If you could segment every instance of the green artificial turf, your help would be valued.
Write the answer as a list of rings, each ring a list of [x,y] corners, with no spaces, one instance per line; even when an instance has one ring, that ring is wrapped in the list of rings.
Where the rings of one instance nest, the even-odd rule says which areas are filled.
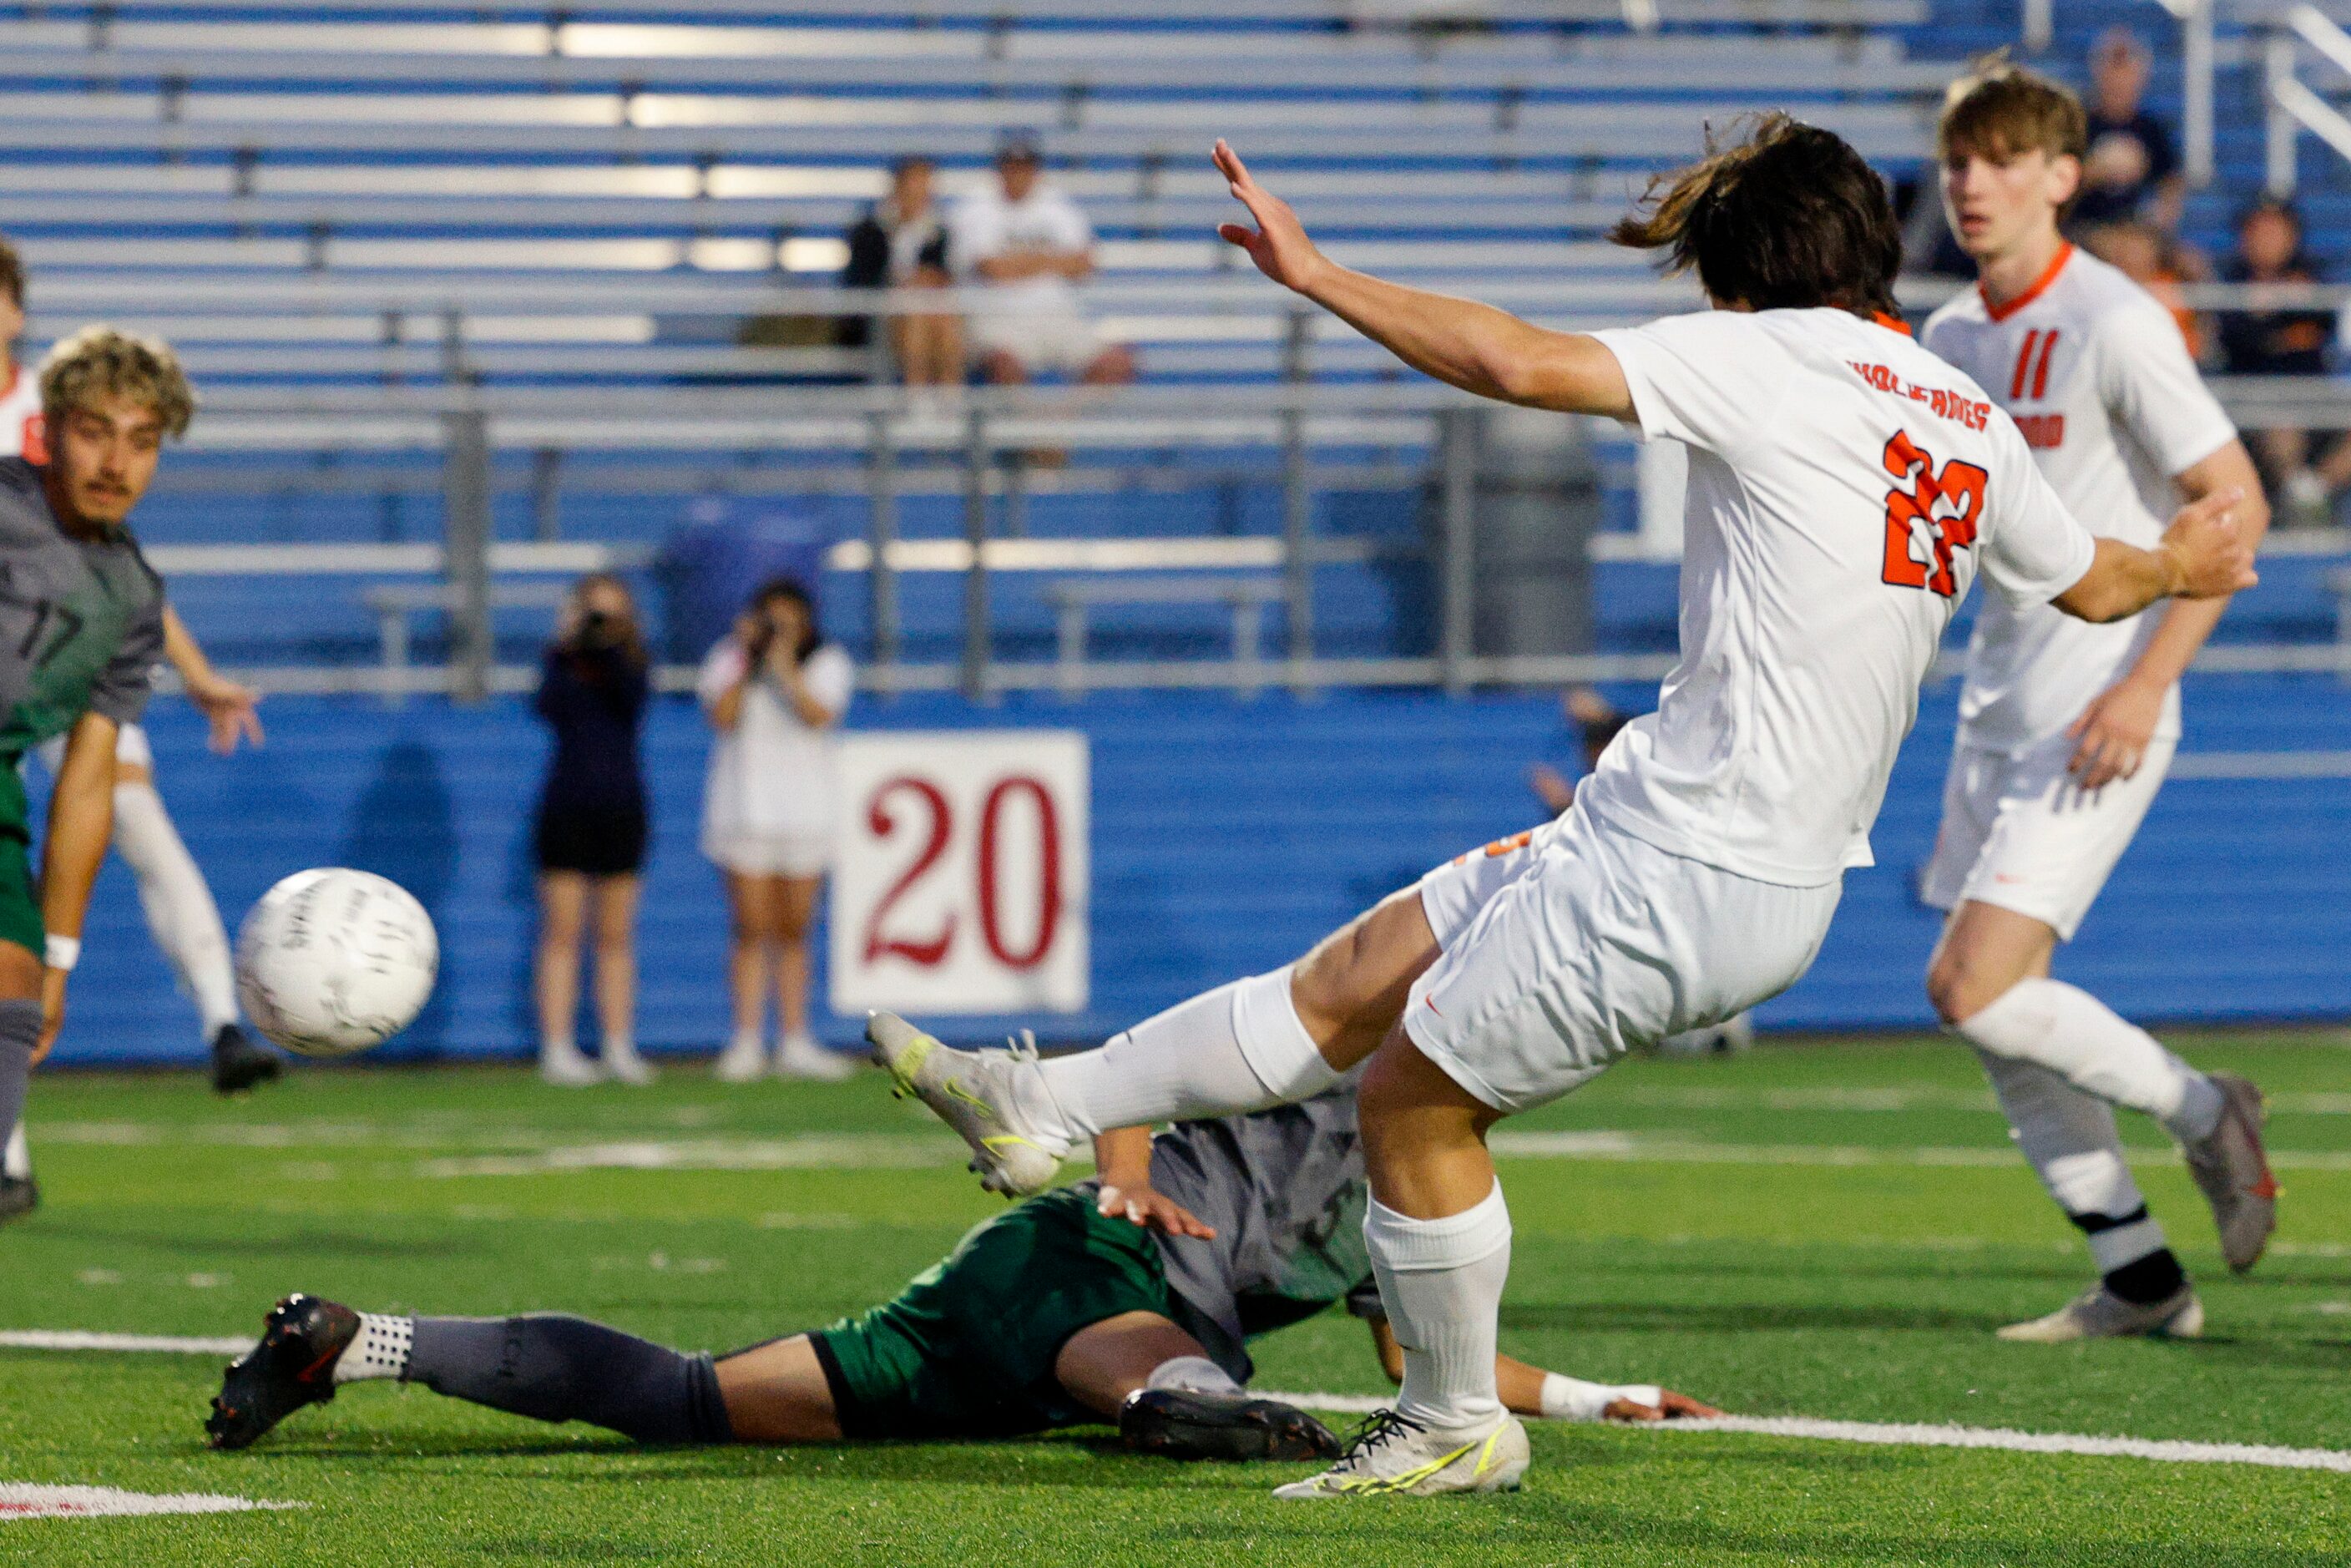
[[[0,1350],[0,1481],[82,1483],[306,1502],[299,1511],[189,1517],[0,1521],[0,1562],[77,1563],[833,1563],[988,1565],[1260,1563],[1922,1563],[2237,1568],[2351,1562],[2351,1475],[2210,1465],[1540,1425],[1527,1490],[1496,1500],[1285,1506],[1265,1493],[1296,1467],[1186,1466],[1119,1455],[1096,1428],[1004,1444],[649,1451],[585,1428],[547,1427],[392,1385],[355,1386],[241,1455],[212,1455],[200,1441],[215,1357]],[[2244,1071],[2270,1090],[2285,1202],[2279,1247],[2250,1280],[2224,1274],[2200,1201],[2154,1128],[2125,1119],[2151,1201],[2204,1291],[2211,1325],[2202,1343],[1999,1344],[1992,1327],[2055,1306],[2086,1281],[2085,1253],[2012,1154],[1970,1054],[1941,1042],[1770,1046],[1736,1061],[1632,1062],[1509,1131],[1541,1152],[1501,1162],[1518,1236],[1503,1348],[1555,1368],[1609,1381],[1660,1380],[1736,1411],[2351,1449],[2351,1055],[2340,1035],[2177,1039],[2199,1063]],[[549,1091],[517,1071],[303,1071],[246,1100],[217,1102],[185,1076],[47,1076],[30,1113],[45,1207],[0,1233],[0,1327],[248,1334],[276,1295],[304,1288],[369,1308],[468,1313],[568,1309],[682,1345],[723,1349],[820,1322],[886,1296],[995,1206],[960,1169],[958,1147],[871,1075],[846,1085],[724,1087],[677,1066],[653,1090]],[[1360,1324],[1333,1312],[1259,1343],[1262,1386],[1360,1394],[1382,1387]]]

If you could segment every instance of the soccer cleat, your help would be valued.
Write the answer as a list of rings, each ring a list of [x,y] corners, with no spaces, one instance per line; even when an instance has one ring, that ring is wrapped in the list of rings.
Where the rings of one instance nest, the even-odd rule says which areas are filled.
[[[2236,1074],[2218,1071],[2209,1075],[2224,1098],[2220,1117],[2211,1134],[2184,1147],[2191,1175],[2211,1207],[2225,1261],[2239,1274],[2250,1270],[2262,1258],[2275,1226],[2276,1199],[2281,1190],[2270,1169],[2262,1140],[2266,1113],[2263,1097],[2256,1086]]]
[[[891,1073],[897,1097],[914,1096],[963,1137],[975,1154],[970,1167],[980,1176],[983,1187],[1012,1198],[1032,1196],[1051,1186],[1063,1153],[1019,1114],[1011,1075],[1034,1067],[1034,1053],[1017,1048],[1005,1052],[966,1051],[949,1048],[890,1012],[870,1013],[866,1032],[874,1061]]]
[[[2064,1306],[2044,1317],[2009,1324],[1997,1331],[1997,1337],[2008,1342],[2050,1343],[2113,1337],[2194,1338],[2201,1336],[2205,1314],[2191,1285],[2185,1284],[2161,1301],[2142,1305],[2125,1301],[2100,1284],[2090,1288]]]
[[[213,1037],[211,1047],[213,1082],[215,1092],[225,1095],[238,1092],[278,1077],[282,1064],[276,1054],[256,1044],[239,1025],[231,1023],[224,1025]]]
[[[37,1182],[29,1176],[23,1177],[0,1175],[0,1224],[26,1217],[34,1211],[39,1201]]]
[[[819,1082],[842,1082],[853,1076],[858,1069],[852,1058],[828,1049],[807,1034],[788,1034],[779,1040],[774,1061],[774,1071],[778,1077]]]
[[[298,1291],[279,1301],[266,1315],[262,1341],[229,1365],[204,1426],[210,1448],[226,1450],[246,1448],[298,1408],[335,1397],[334,1366],[360,1328],[360,1316],[350,1308]]]
[[[1369,1418],[1332,1469],[1308,1479],[1276,1488],[1273,1497],[1290,1501],[1397,1495],[1426,1496],[1457,1493],[1482,1494],[1519,1490],[1531,1456],[1524,1424],[1506,1413],[1488,1429],[1429,1429],[1384,1408]]]
[[[1183,1459],[1310,1461],[1336,1459],[1342,1453],[1340,1442],[1322,1422],[1292,1406],[1244,1394],[1210,1394],[1175,1389],[1138,1389],[1122,1404],[1118,1423],[1122,1443],[1136,1451]]]

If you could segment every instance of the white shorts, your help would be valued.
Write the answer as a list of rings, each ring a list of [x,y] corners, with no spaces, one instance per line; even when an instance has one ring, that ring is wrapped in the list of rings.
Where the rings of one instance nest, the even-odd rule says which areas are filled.
[[[705,829],[701,841],[705,855],[722,868],[741,874],[804,878],[822,875],[830,869],[834,856],[835,838],[831,832],[820,831],[768,833],[725,832]]]
[[[116,750],[116,760],[119,766],[132,766],[153,770],[152,747],[143,726],[135,723],[119,726]],[[59,736],[43,743],[37,749],[41,760],[53,776],[62,765],[67,737]]]
[[[1930,906],[1948,911],[1969,900],[1992,904],[2043,921],[2069,941],[2137,830],[2167,774],[2177,739],[2153,741],[2136,774],[2090,793],[2077,787],[2066,770],[2077,742],[2060,734],[2018,755],[1962,746],[1955,748],[1944,791],[1942,818],[1936,846],[1921,879],[1920,895]]]
[[[1002,353],[1015,359],[1029,372],[1050,371],[1071,377],[1080,375],[1110,346],[1092,319],[1072,311],[976,313],[967,323],[968,338],[977,354]]]
[[[1410,990],[1403,1024],[1416,1046],[1480,1103],[1510,1113],[1536,1107],[1587,1081],[1629,1050],[1729,1019],[1790,987],[1809,967],[1825,937],[1842,883],[1791,887],[1762,882],[1672,854],[1593,820],[1579,807],[1533,834],[1522,851],[1507,849],[1490,860],[1525,859]],[[1430,879],[1456,870],[1464,883],[1474,867],[1457,862]]]
[[[1454,859],[1426,873],[1417,885],[1423,908],[1440,951],[1448,949],[1500,888],[1519,875],[1534,859],[1533,839],[1539,830],[1532,830],[1494,841]]]

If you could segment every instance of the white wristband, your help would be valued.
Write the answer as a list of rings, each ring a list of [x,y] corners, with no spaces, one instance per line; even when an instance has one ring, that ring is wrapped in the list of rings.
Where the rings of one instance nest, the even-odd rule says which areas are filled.
[[[45,939],[44,963],[46,967],[62,972],[70,972],[77,967],[82,946],[80,939],[56,934],[47,934]]]
[[[1662,1393],[1657,1385],[1601,1385],[1552,1373],[1545,1375],[1540,1398],[1541,1415],[1546,1418],[1572,1421],[1594,1421],[1602,1418],[1607,1406],[1619,1398],[1655,1407],[1661,1402]]]

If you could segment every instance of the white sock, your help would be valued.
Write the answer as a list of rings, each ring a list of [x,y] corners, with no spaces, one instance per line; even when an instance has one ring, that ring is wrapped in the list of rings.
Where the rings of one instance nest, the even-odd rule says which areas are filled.
[[[339,1357],[333,1370],[333,1382],[338,1385],[356,1381],[403,1377],[407,1369],[413,1340],[414,1318],[360,1313],[360,1329]]]
[[[601,1048],[602,1057],[608,1061],[631,1059],[634,1057],[636,1053],[632,1037],[626,1034],[610,1034],[603,1038]]]
[[[2021,1150],[2057,1204],[2079,1224],[2085,1219],[2118,1219],[2145,1210],[2145,1199],[2128,1168],[2110,1104],[2078,1089],[2051,1069],[1979,1051]],[[2088,1232],[2088,1245],[2102,1275],[2164,1249],[2168,1243],[2159,1223],[2149,1218]]]
[[[764,1041],[759,1030],[738,1030],[731,1039],[728,1050],[735,1053],[751,1055],[761,1054],[764,1051]]]
[[[1241,1113],[1308,1098],[1338,1080],[1298,1019],[1290,996],[1288,967],[1204,992],[1113,1037],[1099,1049],[1040,1061],[1034,1080],[1044,1092],[1024,1100],[1020,1108],[1039,1131],[1071,1143],[1113,1129],[1174,1120]]]
[[[1372,1199],[1364,1221],[1364,1237],[1392,1331],[1404,1354],[1405,1373],[1396,1412],[1425,1427],[1450,1429],[1488,1426],[1504,1414],[1495,1382],[1499,1307],[1510,1269],[1511,1226],[1499,1182],[1483,1200],[1462,1213],[1434,1220],[1413,1219]]]
[[[20,1180],[28,1178],[32,1173],[28,1146],[23,1123],[20,1119],[10,1132],[4,1152],[0,1152],[0,1175]]]
[[[206,1040],[238,1019],[229,946],[217,904],[152,785],[136,783],[115,786],[113,845],[133,873],[152,936],[185,990],[197,1004]]]
[[[1246,1390],[1220,1366],[1206,1356],[1174,1357],[1158,1364],[1147,1377],[1145,1386],[1156,1390],[1177,1390],[1195,1393],[1237,1395]]]
[[[1991,1055],[2043,1065],[2085,1092],[2154,1117],[2184,1144],[2209,1136],[2218,1123],[2223,1098],[2212,1082],[2086,992],[2063,982],[2037,977],[2019,982],[1990,1005],[1954,1027],[1956,1032]]]
[[[541,1035],[541,1054],[549,1056],[567,1056],[579,1054],[576,1036],[569,1032],[548,1032]]]

